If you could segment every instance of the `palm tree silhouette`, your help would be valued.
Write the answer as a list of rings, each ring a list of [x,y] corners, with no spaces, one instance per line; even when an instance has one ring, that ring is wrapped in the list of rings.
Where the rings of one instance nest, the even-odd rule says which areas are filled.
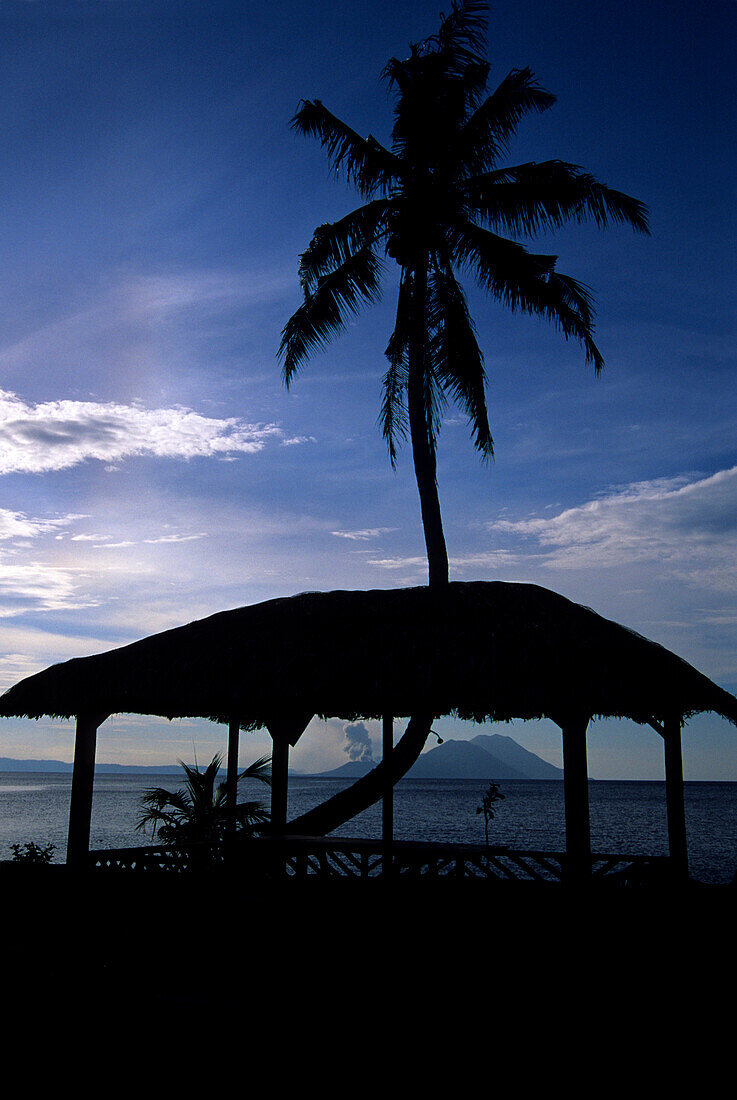
[[[473,443],[486,462],[494,453],[486,406],[484,362],[458,273],[469,273],[481,287],[512,310],[545,317],[566,337],[578,340],[597,374],[604,361],[594,341],[594,306],[589,288],[556,270],[556,256],[534,254],[514,238],[534,236],[569,222],[624,223],[647,234],[647,209],[641,202],[602,184],[578,166],[559,160],[500,167],[523,116],[550,109],[556,98],[538,84],[529,67],[511,71],[491,95],[486,95],[489,65],[485,58],[487,4],[474,0],[453,0],[449,15],[442,16],[438,33],[411,47],[408,59],[390,59],[381,74],[394,95],[394,121],[390,150],[371,135],[364,138],[328,110],[320,100],[302,100],[291,124],[297,132],[320,140],[336,177],[344,176],[366,202],[336,222],[319,226],[300,260],[299,274],[304,300],[283,329],[279,350],[285,386],[290,386],[312,352],[325,346],[363,305],[378,300],[386,258],[401,267],[396,322],[385,352],[388,359],[380,421],[392,465],[396,464],[398,446],[409,433],[427,551],[430,590],[442,593],[450,577],[436,477],[436,446],[443,410],[450,396],[469,418]],[[394,784],[413,766],[431,731],[433,715],[415,712],[390,757],[349,788],[289,823],[290,832],[328,833],[381,797],[387,767]]]
[[[319,139],[337,176],[342,174],[367,202],[336,222],[319,226],[300,260],[299,274],[305,300],[284,327],[279,352],[288,388],[311,352],[324,346],[364,304],[378,300],[384,263],[379,250],[401,268],[395,327],[385,352],[388,359],[380,421],[393,466],[399,444],[409,433],[420,500],[431,588],[447,585],[449,573],[436,478],[436,447],[442,412],[450,396],[469,418],[473,442],[483,461],[494,455],[486,405],[484,361],[457,272],[469,273],[482,288],[511,309],[545,317],[568,338],[576,338],[598,374],[604,361],[593,339],[594,311],[590,289],[556,270],[556,257],[531,253],[514,238],[557,228],[567,222],[628,223],[638,232],[648,233],[646,208],[641,202],[602,184],[578,166],[559,160],[500,167],[522,117],[549,109],[556,98],[540,86],[528,68],[511,71],[491,95],[485,95],[490,66],[484,57],[488,4],[472,0],[454,0],[449,14],[442,17],[439,32],[412,46],[408,59],[391,59],[381,73],[395,97],[391,150],[370,135],[364,139],[317,100],[303,100],[291,123],[295,131]]]

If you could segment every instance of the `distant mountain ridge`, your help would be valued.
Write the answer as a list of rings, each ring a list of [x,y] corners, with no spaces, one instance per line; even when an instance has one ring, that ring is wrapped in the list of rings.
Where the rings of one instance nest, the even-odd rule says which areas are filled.
[[[410,779],[469,779],[507,781],[563,779],[563,771],[521,746],[510,737],[497,734],[481,734],[467,741],[449,740],[422,754],[405,776]],[[377,763],[356,761],[319,774],[324,778],[359,778],[368,773]]]
[[[72,774],[74,764],[53,759],[20,759],[4,757],[0,757],[0,772],[52,773]],[[181,768],[177,765],[161,765],[155,766],[110,764],[98,763],[95,767],[96,774],[181,774]]]
[[[510,737],[497,734],[481,734],[467,741],[449,739],[420,756],[406,776],[411,779],[470,779],[504,781],[563,779],[563,771],[537,755],[525,749]],[[53,773],[71,774],[74,766],[70,763],[51,759],[37,760],[0,757],[0,772]],[[182,775],[179,765],[144,766],[98,763],[95,769],[97,774],[151,774]],[[360,778],[376,766],[376,762],[357,762],[348,763],[330,771],[312,774],[324,778]],[[304,773],[289,772],[293,775],[308,778]]]
[[[508,736],[497,734],[480,734],[471,740],[471,743],[479,746],[501,761],[523,772],[528,779],[563,779],[563,770],[551,764],[547,761],[518,744],[515,740]]]

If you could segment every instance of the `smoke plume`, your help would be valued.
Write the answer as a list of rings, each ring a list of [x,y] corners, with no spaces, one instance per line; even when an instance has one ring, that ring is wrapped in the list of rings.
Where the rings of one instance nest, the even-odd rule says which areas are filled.
[[[343,749],[348,756],[350,761],[373,762],[373,752],[369,732],[363,722],[347,723],[344,728],[344,735],[345,739]]]

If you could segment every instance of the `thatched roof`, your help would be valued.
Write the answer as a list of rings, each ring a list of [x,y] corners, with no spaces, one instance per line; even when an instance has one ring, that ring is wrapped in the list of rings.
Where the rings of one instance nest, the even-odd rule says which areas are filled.
[[[407,716],[419,710],[479,720],[525,719],[576,714],[627,717],[641,723],[712,710],[737,724],[737,700],[667,649],[551,591],[535,585],[498,582],[453,583],[439,595],[423,587],[391,590],[310,592],[222,612],[102,654],[67,661],[22,680],[0,697],[0,716],[68,717],[81,713],[136,713],[171,717],[239,718],[244,728],[257,728],[285,716],[317,714],[351,720],[384,715]]]

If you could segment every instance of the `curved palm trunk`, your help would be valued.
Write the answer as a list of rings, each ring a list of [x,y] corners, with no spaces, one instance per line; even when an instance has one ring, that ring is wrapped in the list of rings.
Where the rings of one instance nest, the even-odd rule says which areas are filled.
[[[430,410],[426,408],[426,342],[427,253],[414,263],[413,283],[413,304],[409,353],[407,399],[414,467],[420,500],[422,520],[428,559],[428,580],[430,588],[443,587],[449,583],[449,566],[438,493],[435,450],[429,427]]]
[[[321,836],[332,831],[379,800],[382,796],[386,766],[389,765],[392,784],[396,784],[409,769],[419,756],[431,730],[433,716],[426,714],[413,715],[402,737],[394,748],[390,757],[345,790],[328,799],[315,808],[287,823],[286,830],[289,835]]]

